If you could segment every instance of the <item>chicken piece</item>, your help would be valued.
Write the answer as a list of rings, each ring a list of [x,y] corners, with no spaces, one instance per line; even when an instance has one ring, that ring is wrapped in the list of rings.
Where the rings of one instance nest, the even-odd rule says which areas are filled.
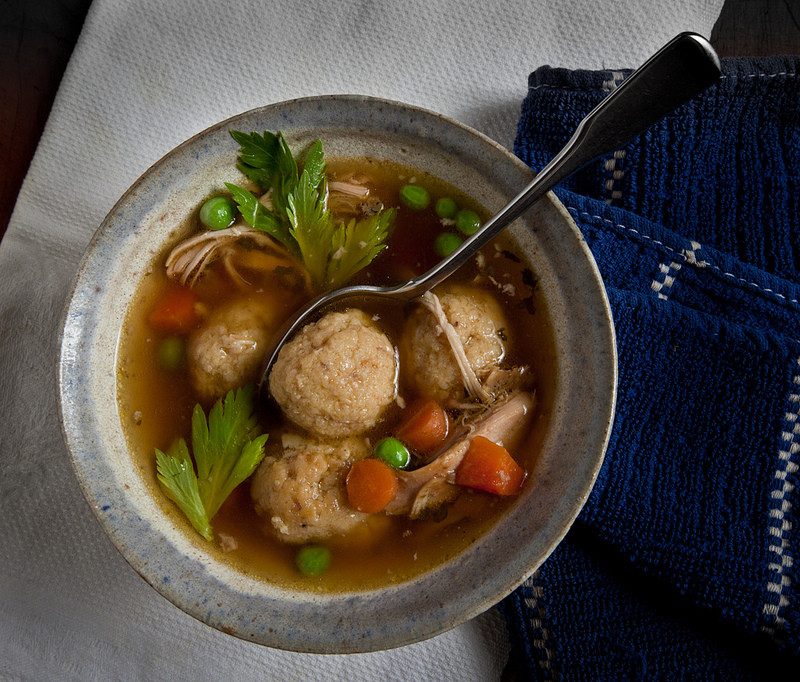
[[[367,314],[357,309],[349,309],[343,312],[330,313],[315,323],[308,325],[282,349],[270,375],[270,392],[288,419],[317,436],[325,438],[338,438],[360,434],[374,426],[385,409],[396,397],[397,358],[395,349],[384,333],[376,327]]]
[[[347,499],[345,479],[352,463],[367,456],[369,452],[366,442],[359,438],[350,438],[334,443],[316,442],[295,434],[286,434],[281,438],[282,452],[266,456],[255,473],[251,485],[251,493],[256,512],[265,519],[265,530],[287,543],[302,543],[320,541],[355,530],[369,516],[352,508]]]
[[[486,403],[492,396],[481,386],[481,380],[498,368],[506,353],[508,326],[500,305],[488,291],[476,287],[452,286],[442,290],[436,295],[428,293],[406,322],[401,343],[401,360],[413,390],[446,404],[459,404],[468,395]]]
[[[188,365],[193,386],[202,399],[209,402],[224,395],[230,390],[256,380],[270,331],[274,324],[274,316],[268,307],[253,299],[238,299],[212,313],[204,325],[190,336],[187,346]]]
[[[430,463],[413,471],[397,471],[399,487],[397,494],[385,509],[387,514],[408,516],[413,519],[423,517],[455,498],[461,490],[455,484],[455,472],[468,449],[473,438],[480,435],[509,449],[516,447],[527,431],[533,412],[535,401],[533,393],[521,391],[510,395],[506,401],[495,405],[461,438]]]
[[[207,230],[179,242],[168,255],[165,263],[168,276],[179,281],[183,284],[194,285],[219,252],[234,242],[243,238],[248,239],[253,242],[256,246],[278,252],[283,251],[277,244],[274,238],[267,234],[254,229],[245,223],[241,223],[222,230]],[[288,259],[288,254],[283,253],[283,257]]]

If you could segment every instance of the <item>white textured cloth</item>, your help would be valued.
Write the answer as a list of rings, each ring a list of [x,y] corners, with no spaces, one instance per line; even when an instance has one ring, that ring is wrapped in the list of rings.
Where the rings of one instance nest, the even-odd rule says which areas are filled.
[[[279,651],[245,642],[207,627],[173,607],[134,573],[110,544],[81,495],[61,437],[55,393],[60,316],[84,248],[107,211],[134,180],[169,149],[216,121],[264,104],[315,94],[356,93],[393,99],[439,111],[476,128],[510,148],[529,72],[542,64],[591,69],[634,67],[682,29],[709,35],[724,0],[521,1],[487,5],[485,0],[340,0],[336,2],[280,0],[137,0],[94,0],[0,249],[0,646],[0,679],[86,680],[327,679],[498,680],[509,651],[502,620],[494,610],[432,640],[386,652],[344,656],[317,656]]]

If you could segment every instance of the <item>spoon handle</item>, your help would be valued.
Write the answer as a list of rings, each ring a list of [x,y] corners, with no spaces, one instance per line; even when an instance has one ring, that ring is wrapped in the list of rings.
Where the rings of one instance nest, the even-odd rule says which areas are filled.
[[[624,146],[630,139],[685,102],[716,82],[721,72],[719,58],[706,39],[696,33],[682,33],[669,42],[629,76],[584,118],[569,141],[523,190],[456,250],[427,272],[393,290],[396,295],[412,298],[435,286],[468,261],[484,246],[544,194],[573,173],[599,156]]]

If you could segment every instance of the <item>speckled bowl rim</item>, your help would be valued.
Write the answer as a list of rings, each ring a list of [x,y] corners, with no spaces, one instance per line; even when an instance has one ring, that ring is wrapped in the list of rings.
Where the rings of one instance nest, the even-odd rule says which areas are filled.
[[[291,143],[319,136],[333,139],[339,155],[404,148],[399,160],[418,167],[430,160],[434,174],[474,185],[470,193],[491,210],[496,210],[528,182],[532,173],[519,159],[482,134],[443,115],[403,103],[356,95],[331,95],[290,100],[245,112],[213,126],[184,142],[155,163],[120,199],[97,230],[81,262],[64,315],[58,363],[58,384],[62,429],[73,466],[86,499],[111,540],[129,564],[159,592],[185,612],[222,631],[269,646],[295,651],[325,653],[365,652],[401,646],[439,634],[487,610],[528,578],[561,541],[586,501],[602,463],[614,416],[617,372],[615,335],[609,305],[595,261],[567,210],[552,193],[509,228],[530,258],[545,292],[559,346],[556,402],[537,472],[504,518],[465,552],[411,581],[379,589],[337,594],[323,594],[286,589],[249,577],[198,551],[154,503],[127,451],[116,404],[116,349],[122,316],[133,293],[130,268],[142,273],[159,249],[147,246],[154,237],[164,244],[183,209],[214,189],[207,179],[232,164],[236,151],[228,130],[283,130]]]

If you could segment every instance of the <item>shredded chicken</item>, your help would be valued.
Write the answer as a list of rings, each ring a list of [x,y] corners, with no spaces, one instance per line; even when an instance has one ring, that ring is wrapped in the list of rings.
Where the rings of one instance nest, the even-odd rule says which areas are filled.
[[[383,204],[377,196],[372,195],[368,185],[369,179],[365,176],[357,176],[352,174],[340,179],[328,181],[326,202],[327,208],[338,215],[347,215],[356,216],[360,214],[371,215],[383,209]]]
[[[386,508],[385,512],[392,515],[407,515],[413,519],[424,517],[448,502],[452,501],[459,491],[454,482],[455,472],[468,449],[473,438],[479,435],[512,450],[527,430],[535,403],[534,393],[520,391],[510,395],[506,401],[490,408],[468,432],[430,463],[416,470],[407,472],[398,471],[399,488],[395,497]]]
[[[182,241],[172,249],[165,262],[168,276],[174,279],[178,279],[181,283],[193,285],[202,273],[222,247],[244,237],[251,239],[260,246],[277,248],[274,239],[267,234],[243,224],[234,226],[221,230],[208,230]]]
[[[361,184],[345,181],[332,181],[328,183],[328,188],[330,192],[337,192],[360,198],[366,197],[369,192],[368,188]]]
[[[488,402],[493,395],[483,387],[477,377],[468,359],[462,342],[457,332],[446,316],[438,296],[430,291],[426,291],[420,299],[421,304],[433,314],[452,350],[455,361],[461,374],[464,385],[469,395],[483,402]]]
[[[274,272],[280,268],[296,273],[297,286],[309,289],[310,283],[307,271],[299,266],[286,250],[268,234],[252,228],[245,224],[238,224],[222,230],[209,230],[184,240],[173,248],[165,262],[167,275],[185,285],[193,286],[206,268],[218,257],[234,282],[245,287],[253,285],[241,272],[242,268],[264,272]],[[238,242],[244,238],[257,246],[259,250],[247,251],[238,247]]]

